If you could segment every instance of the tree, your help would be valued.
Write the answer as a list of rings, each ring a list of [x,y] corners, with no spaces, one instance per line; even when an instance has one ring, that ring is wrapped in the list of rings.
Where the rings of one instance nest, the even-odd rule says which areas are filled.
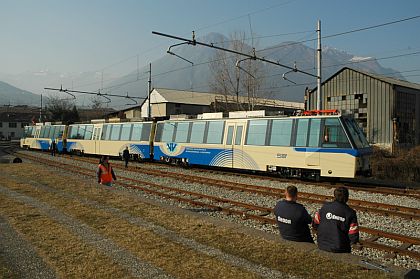
[[[54,121],[66,123],[72,123],[80,121],[79,114],[73,100],[63,99],[56,97],[49,97],[47,101],[46,107],[46,111],[49,116],[49,121]]]
[[[91,98],[92,105],[91,106],[92,109],[97,110],[102,108],[103,106],[103,98],[99,97],[101,96],[95,95]]]
[[[262,62],[249,59],[244,60],[239,63],[240,68],[236,67],[236,63],[246,57],[240,55],[218,50],[215,54],[210,65],[211,74],[210,87],[213,91],[224,96],[225,102],[225,111],[231,110],[228,103],[231,103],[234,98],[237,110],[253,110],[256,99],[263,97],[259,90],[265,82],[264,76],[265,72]],[[245,32],[236,32],[231,34],[229,42],[222,42],[220,46],[240,52],[253,55],[254,49],[245,43]],[[246,104],[239,102],[239,96],[244,96],[248,98]]]

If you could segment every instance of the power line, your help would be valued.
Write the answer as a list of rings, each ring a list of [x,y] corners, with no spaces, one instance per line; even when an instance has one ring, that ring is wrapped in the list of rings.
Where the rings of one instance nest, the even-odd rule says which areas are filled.
[[[364,31],[389,25],[395,24],[403,22],[420,18],[420,14],[416,16],[410,17],[384,23],[371,26],[359,28],[334,34],[323,36],[320,38],[325,39],[340,36],[349,34],[357,32]],[[309,40],[305,40],[279,46],[267,47],[269,48],[262,49],[256,52],[262,52],[267,50],[285,47],[302,43],[309,42],[316,40],[317,39],[307,39]]]

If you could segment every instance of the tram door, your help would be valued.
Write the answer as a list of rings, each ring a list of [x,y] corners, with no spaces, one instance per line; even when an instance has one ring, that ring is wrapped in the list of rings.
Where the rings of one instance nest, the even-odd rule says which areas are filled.
[[[101,131],[101,127],[94,127],[93,139],[94,143],[95,150],[95,154],[100,154],[100,147]]]
[[[242,153],[243,145],[243,137],[244,123],[228,123],[227,127],[226,144],[226,148],[231,150],[230,157],[230,163],[229,167],[236,168],[244,168],[243,159],[243,151]]]

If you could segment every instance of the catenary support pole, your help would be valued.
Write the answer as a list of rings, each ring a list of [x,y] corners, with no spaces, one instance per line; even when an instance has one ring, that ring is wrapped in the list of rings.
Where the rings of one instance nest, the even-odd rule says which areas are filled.
[[[322,95],[321,86],[321,58],[322,54],[321,43],[321,22],[322,21],[318,20],[317,29],[318,40],[317,55],[317,110],[321,110],[322,108],[322,98],[321,93]]]
[[[150,121],[151,117],[151,103],[150,99],[151,95],[151,72],[152,74],[151,69],[151,63],[149,63],[149,71],[148,88],[148,117]]]

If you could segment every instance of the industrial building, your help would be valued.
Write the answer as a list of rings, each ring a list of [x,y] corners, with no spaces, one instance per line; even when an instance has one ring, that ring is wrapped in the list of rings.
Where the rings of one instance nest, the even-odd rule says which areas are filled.
[[[321,109],[336,109],[340,110],[342,114],[349,114],[353,115],[363,129],[370,143],[392,149],[397,146],[402,147],[408,147],[420,144],[420,132],[418,126],[420,122],[420,84],[413,83],[353,69],[345,67],[323,82],[321,86]],[[312,110],[316,109],[317,92],[316,88],[308,92],[307,108]]]
[[[223,112],[227,114],[230,111],[245,110],[263,110],[277,114],[291,115],[297,110],[303,110],[305,104],[301,103],[283,101],[272,99],[267,99],[259,98],[247,99],[249,97],[239,96],[237,100],[236,96],[228,96],[219,94],[187,91],[157,88],[152,90],[150,97],[151,117],[154,118],[166,119],[173,115],[185,114],[186,115],[196,115],[209,112]],[[132,118],[148,118],[149,102],[147,98],[143,103],[137,106],[125,109],[108,115],[108,117],[115,117],[131,119]]]
[[[35,116],[39,116],[39,108],[30,107],[25,105],[26,106],[12,106],[6,105],[0,107],[0,140],[11,140],[18,139],[23,136],[24,126],[28,125]]]

